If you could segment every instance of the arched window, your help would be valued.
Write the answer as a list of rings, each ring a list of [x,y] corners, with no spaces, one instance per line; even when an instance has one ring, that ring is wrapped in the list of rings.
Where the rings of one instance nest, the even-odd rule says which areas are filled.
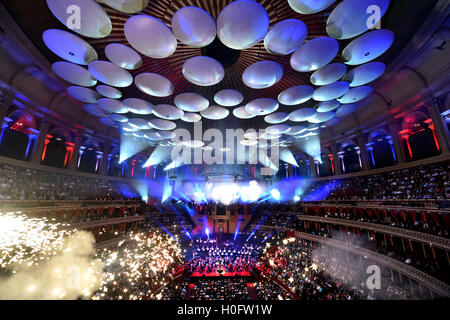
[[[395,153],[391,136],[383,129],[379,129],[369,134],[369,141],[367,145],[367,149],[369,162],[371,168],[380,168],[390,166],[396,164],[395,157]]]
[[[329,176],[333,175],[333,166],[332,162],[330,158],[330,152],[326,149],[322,149],[321,154],[322,154],[320,162],[316,162],[319,170],[319,176],[322,177]]]
[[[41,160],[43,165],[45,165],[60,168],[66,168],[70,161],[73,151],[74,144],[71,142],[71,138],[67,131],[60,128],[55,128],[49,131],[49,134],[47,134]]]
[[[350,173],[360,171],[362,167],[360,155],[360,149],[353,141],[349,141],[342,144],[341,151],[339,152],[341,167],[343,173]]]
[[[296,158],[298,165],[298,167],[294,167],[295,176],[300,177],[309,177],[311,176],[310,171],[309,161],[307,156],[305,155],[307,154],[302,154],[296,157]]]
[[[119,163],[119,151],[118,149],[114,149],[108,156],[107,154],[107,175],[109,176],[113,176],[118,177],[125,176],[126,172],[126,162],[122,163]]]
[[[146,176],[146,168],[142,168],[145,163],[147,159],[142,155],[138,155],[132,160],[131,161],[132,168],[131,169],[131,177],[138,179],[144,179]]]
[[[79,171],[89,173],[97,173],[99,169],[101,158],[101,154],[99,151],[98,143],[90,139],[86,140],[80,148],[79,154],[78,165]]]
[[[423,112],[416,111],[406,116],[403,121],[402,128],[403,130],[399,132],[402,139],[402,143],[408,160],[418,160],[437,155],[440,153],[439,146],[434,127],[431,118],[428,118]]]
[[[36,129],[36,119],[30,114],[21,110],[16,110],[9,114],[5,119],[6,124],[2,125],[0,136],[0,155],[21,160],[28,160],[31,156],[32,150],[33,150],[38,136],[38,132]]]

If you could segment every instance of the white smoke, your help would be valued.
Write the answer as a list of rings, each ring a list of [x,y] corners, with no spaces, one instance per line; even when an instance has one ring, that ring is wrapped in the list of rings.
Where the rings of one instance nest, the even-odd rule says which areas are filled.
[[[16,273],[5,279],[0,278],[0,299],[5,300],[19,299],[24,300],[45,300],[66,299],[70,300],[77,299],[89,299],[94,291],[100,287],[102,276],[103,262],[93,258],[94,249],[94,238],[91,233],[84,231],[77,231],[70,238],[66,238],[63,248],[48,260],[42,262],[35,266],[30,267],[24,266],[20,266],[16,268]]]

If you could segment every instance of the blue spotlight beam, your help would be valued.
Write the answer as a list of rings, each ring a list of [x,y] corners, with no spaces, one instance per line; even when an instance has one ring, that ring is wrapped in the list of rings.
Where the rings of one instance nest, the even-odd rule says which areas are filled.
[[[123,132],[122,130],[121,135],[120,150],[119,163],[123,163],[126,160],[130,158],[149,147],[149,143],[146,141],[135,137],[129,133]]]

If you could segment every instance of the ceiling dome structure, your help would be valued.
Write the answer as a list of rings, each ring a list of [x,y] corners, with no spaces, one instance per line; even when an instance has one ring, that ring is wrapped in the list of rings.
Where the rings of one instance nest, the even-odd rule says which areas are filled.
[[[53,66],[53,80],[66,89],[69,96],[80,102],[80,111],[90,113],[85,123],[111,124],[109,119],[119,126],[118,134],[125,128],[135,133],[140,130],[128,123],[133,119],[143,119],[155,134],[149,134],[154,140],[142,136],[156,146],[160,143],[172,147],[155,132],[173,131],[173,127],[192,131],[195,123],[201,122],[205,129],[250,128],[260,130],[269,125],[284,125],[297,128],[284,132],[280,138],[292,139],[281,146],[296,146],[296,139],[309,140],[311,131],[321,137],[332,135],[334,129],[344,125],[343,119],[348,112],[359,112],[365,103],[378,103],[381,99],[367,99],[374,92],[389,102],[385,93],[376,89],[381,83],[380,78],[406,43],[393,22],[388,0],[361,1],[351,0],[275,0],[271,1],[253,0],[150,1],[122,0],[89,1],[75,0],[83,8],[93,8],[88,17],[99,17],[105,28],[91,22],[82,33],[68,28],[59,31],[62,14],[54,14],[56,19],[39,32],[45,45],[42,50]],[[366,27],[358,15],[364,6],[380,6],[383,22],[382,29]],[[56,9],[56,1],[49,1],[52,7]],[[310,131],[302,132],[302,126]]]

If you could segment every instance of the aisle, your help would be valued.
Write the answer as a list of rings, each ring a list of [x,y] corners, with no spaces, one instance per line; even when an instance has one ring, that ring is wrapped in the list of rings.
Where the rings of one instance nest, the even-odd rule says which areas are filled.
[[[254,283],[247,283],[247,289],[249,293],[251,300],[259,300]]]
[[[193,283],[189,284],[187,293],[185,299],[186,300],[190,300],[191,293],[193,289],[195,286],[195,284],[191,284]]]

